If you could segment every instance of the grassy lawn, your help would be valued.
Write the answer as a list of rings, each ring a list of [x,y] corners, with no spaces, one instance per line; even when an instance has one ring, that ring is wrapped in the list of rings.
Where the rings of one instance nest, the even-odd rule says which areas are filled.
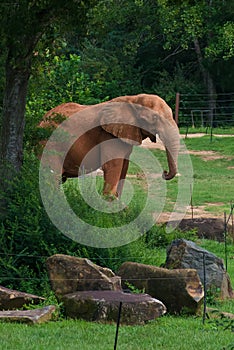
[[[189,127],[188,129],[185,127],[181,127],[180,129],[180,133],[182,134],[189,133],[187,134],[198,133],[207,133],[209,136],[211,132],[210,128],[201,127],[199,128],[196,127],[196,128]],[[212,133],[216,135],[234,135],[234,127],[227,128],[225,127],[217,127],[219,128],[214,128],[212,129]]]
[[[195,205],[205,205],[208,203],[217,203],[217,206],[209,207],[206,208],[209,210],[217,211],[217,213],[223,212],[224,210],[228,211],[230,208],[230,202],[234,201],[234,189],[233,185],[234,181],[234,138],[230,137],[231,138],[214,138],[212,142],[210,142],[208,137],[203,137],[200,139],[186,139],[186,145],[189,150],[206,151],[213,151],[220,154],[221,158],[210,160],[204,160],[199,156],[195,156],[191,155],[194,172],[194,182],[193,201]]]
[[[201,318],[191,317],[179,317],[165,316],[144,326],[120,326],[117,350],[154,350],[158,349],[167,350],[187,350],[189,349],[206,350],[222,349],[229,350],[233,349],[233,332],[230,325],[226,330],[227,323],[223,322],[223,326],[207,320],[203,326]],[[22,324],[6,324],[0,323],[0,349],[9,350],[17,349],[20,350],[62,350],[66,349],[89,350],[110,350],[114,348],[115,330],[115,325],[91,323],[82,321],[64,320],[65,321],[55,322],[34,326],[29,326]]]

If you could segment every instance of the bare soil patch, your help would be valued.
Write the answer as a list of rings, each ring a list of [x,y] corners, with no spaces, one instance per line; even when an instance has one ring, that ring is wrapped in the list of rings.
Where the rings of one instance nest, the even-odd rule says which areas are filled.
[[[216,240],[220,242],[224,241],[224,234],[225,230],[224,223],[224,216],[217,216],[212,213],[205,211],[203,206],[197,207],[192,210],[188,210],[184,218],[180,222],[174,221],[169,221],[171,213],[167,212],[162,213],[156,223],[163,224],[167,224],[178,227],[180,230],[185,231],[195,230],[199,238],[202,238]],[[234,228],[231,219],[227,228],[229,236],[234,240]]]
[[[188,151],[190,152],[188,153],[196,156],[200,156],[204,161],[209,161],[214,160],[228,158],[222,155],[217,152],[213,151],[198,151],[190,150],[192,151]]]

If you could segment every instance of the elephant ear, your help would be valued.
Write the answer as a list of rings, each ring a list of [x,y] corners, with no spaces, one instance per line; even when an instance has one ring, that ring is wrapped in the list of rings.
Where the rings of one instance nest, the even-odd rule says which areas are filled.
[[[107,104],[103,107],[99,113],[101,127],[107,132],[127,143],[133,145],[138,145],[142,143],[142,133],[137,121],[137,117],[138,113],[137,108],[133,104],[129,103],[112,102]]]

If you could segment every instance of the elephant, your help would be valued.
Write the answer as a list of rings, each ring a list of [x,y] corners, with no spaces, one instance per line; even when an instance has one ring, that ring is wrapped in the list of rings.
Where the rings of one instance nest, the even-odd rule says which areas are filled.
[[[142,94],[121,96],[112,99],[108,101],[98,104],[101,105],[112,102],[124,102],[138,104],[151,109],[159,115],[169,121],[173,128],[177,129],[177,126],[173,117],[173,114],[171,109],[165,101],[160,97],[158,95],[141,93]],[[58,105],[50,110],[44,115],[43,119],[39,125],[40,128],[45,128],[54,129],[65,119],[78,112],[97,105],[84,105],[72,102],[69,102]],[[169,154],[167,148],[166,149],[167,157],[169,165],[171,163]],[[40,142],[40,143],[43,148],[47,142],[44,140]]]
[[[169,171],[163,171],[163,177],[166,181],[171,179],[177,174],[177,159],[180,146],[180,138],[178,128],[170,112],[170,107],[166,108],[165,115],[162,115],[154,110],[139,104],[119,101],[107,101],[109,102],[91,106],[85,106],[79,105],[74,107],[81,107],[77,113],[73,114],[63,123],[59,126],[70,135],[70,139],[68,143],[65,147],[67,151],[62,159],[58,156],[56,161],[58,165],[56,167],[62,177],[62,182],[65,182],[67,178],[77,177],[83,173],[88,173],[101,167],[104,174],[104,181],[103,194],[116,198],[120,198],[122,193],[124,181],[126,176],[129,164],[129,158],[134,145],[140,145],[145,138],[149,137],[152,142],[156,142],[156,135],[157,133],[166,147]],[[69,107],[69,105],[63,105],[63,107]]]

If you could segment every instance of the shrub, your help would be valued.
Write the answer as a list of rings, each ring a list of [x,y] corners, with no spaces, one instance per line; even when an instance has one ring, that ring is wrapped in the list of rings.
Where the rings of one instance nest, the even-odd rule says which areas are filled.
[[[85,257],[102,266],[108,267],[116,271],[125,260],[139,261],[145,248],[145,241],[144,236],[136,241],[122,247],[108,248],[96,248],[82,245],[70,239],[61,233],[51,222],[43,206],[40,195],[38,181],[38,170],[39,162],[35,156],[30,153],[26,153],[25,158],[24,165],[19,175],[15,178],[5,199],[7,208],[6,216],[0,226],[0,284],[10,288],[18,289],[23,291],[42,294],[48,293],[49,285],[45,262],[48,256],[58,253],[72,255],[79,257]],[[85,219],[96,224],[99,222],[100,226],[111,227],[114,225],[122,225],[123,221],[128,222],[137,215],[141,207],[144,194],[141,196],[137,193],[133,205],[126,211],[121,211],[119,215],[98,212],[94,213],[93,209],[88,206],[80,197],[76,186],[73,185],[73,181],[69,180],[64,186],[64,190],[67,195],[68,201],[74,203],[73,210],[78,212]],[[135,230],[142,230],[142,227],[136,227]],[[122,232],[127,235],[132,232]]]

